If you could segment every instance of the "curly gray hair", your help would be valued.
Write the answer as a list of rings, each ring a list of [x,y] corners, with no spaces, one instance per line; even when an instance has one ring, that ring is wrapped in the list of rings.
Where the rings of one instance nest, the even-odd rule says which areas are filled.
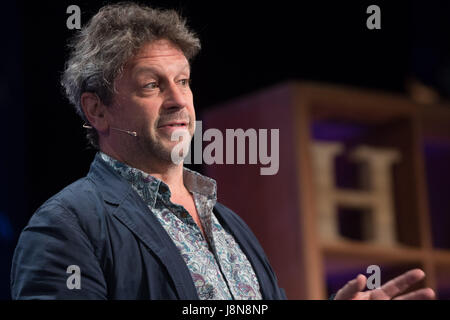
[[[106,106],[112,102],[114,91],[114,79],[121,73],[126,62],[146,43],[161,39],[166,39],[172,42],[180,48],[189,61],[200,51],[200,41],[196,34],[187,28],[185,19],[173,10],[156,9],[132,3],[126,2],[102,7],[91,19],[73,38],[68,45],[71,51],[62,76],[61,83],[69,100],[74,107],[78,115],[87,123],[86,117],[81,106],[81,96],[83,92],[94,92]],[[89,142],[95,149],[99,149],[97,131],[93,128],[88,130],[86,136]]]

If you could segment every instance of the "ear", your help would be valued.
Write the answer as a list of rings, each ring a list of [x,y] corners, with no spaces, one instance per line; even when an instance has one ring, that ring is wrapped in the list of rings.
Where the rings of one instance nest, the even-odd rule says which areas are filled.
[[[108,130],[109,124],[105,115],[106,107],[101,101],[97,94],[89,92],[84,92],[81,96],[81,105],[84,113],[91,126],[95,128],[99,132],[104,132]]]

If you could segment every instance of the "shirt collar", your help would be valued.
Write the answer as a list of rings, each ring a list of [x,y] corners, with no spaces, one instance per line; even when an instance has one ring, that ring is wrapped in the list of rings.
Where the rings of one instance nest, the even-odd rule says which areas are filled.
[[[100,151],[99,150],[100,157],[132,185],[132,186],[147,203],[154,209],[158,192],[166,196],[170,199],[170,191],[168,186],[161,180],[139,169],[130,166],[117,160],[106,154]],[[215,202],[217,198],[217,185],[216,181],[197,172],[184,167],[183,170],[183,179],[185,187],[192,193],[197,193],[206,197],[206,198]]]

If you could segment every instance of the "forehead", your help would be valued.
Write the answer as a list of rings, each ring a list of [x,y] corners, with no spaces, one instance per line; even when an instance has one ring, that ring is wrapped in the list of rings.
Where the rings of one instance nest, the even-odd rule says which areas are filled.
[[[168,72],[172,69],[177,70],[177,69],[189,67],[189,63],[182,51],[173,43],[167,40],[157,40],[143,45],[136,55],[129,61],[128,66],[132,72],[140,69],[143,67],[156,67],[160,69],[167,69]]]

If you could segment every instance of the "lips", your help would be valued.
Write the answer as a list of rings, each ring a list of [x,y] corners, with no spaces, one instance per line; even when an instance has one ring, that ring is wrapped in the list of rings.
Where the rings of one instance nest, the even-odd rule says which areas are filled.
[[[175,120],[171,121],[163,122],[157,129],[161,134],[167,137],[172,137],[173,134],[177,131],[184,131],[188,132],[189,128],[188,127],[189,121],[181,120]]]
[[[189,124],[188,123],[187,121],[169,121],[171,122],[167,122],[159,126],[158,127],[158,128],[169,127],[185,127]]]

